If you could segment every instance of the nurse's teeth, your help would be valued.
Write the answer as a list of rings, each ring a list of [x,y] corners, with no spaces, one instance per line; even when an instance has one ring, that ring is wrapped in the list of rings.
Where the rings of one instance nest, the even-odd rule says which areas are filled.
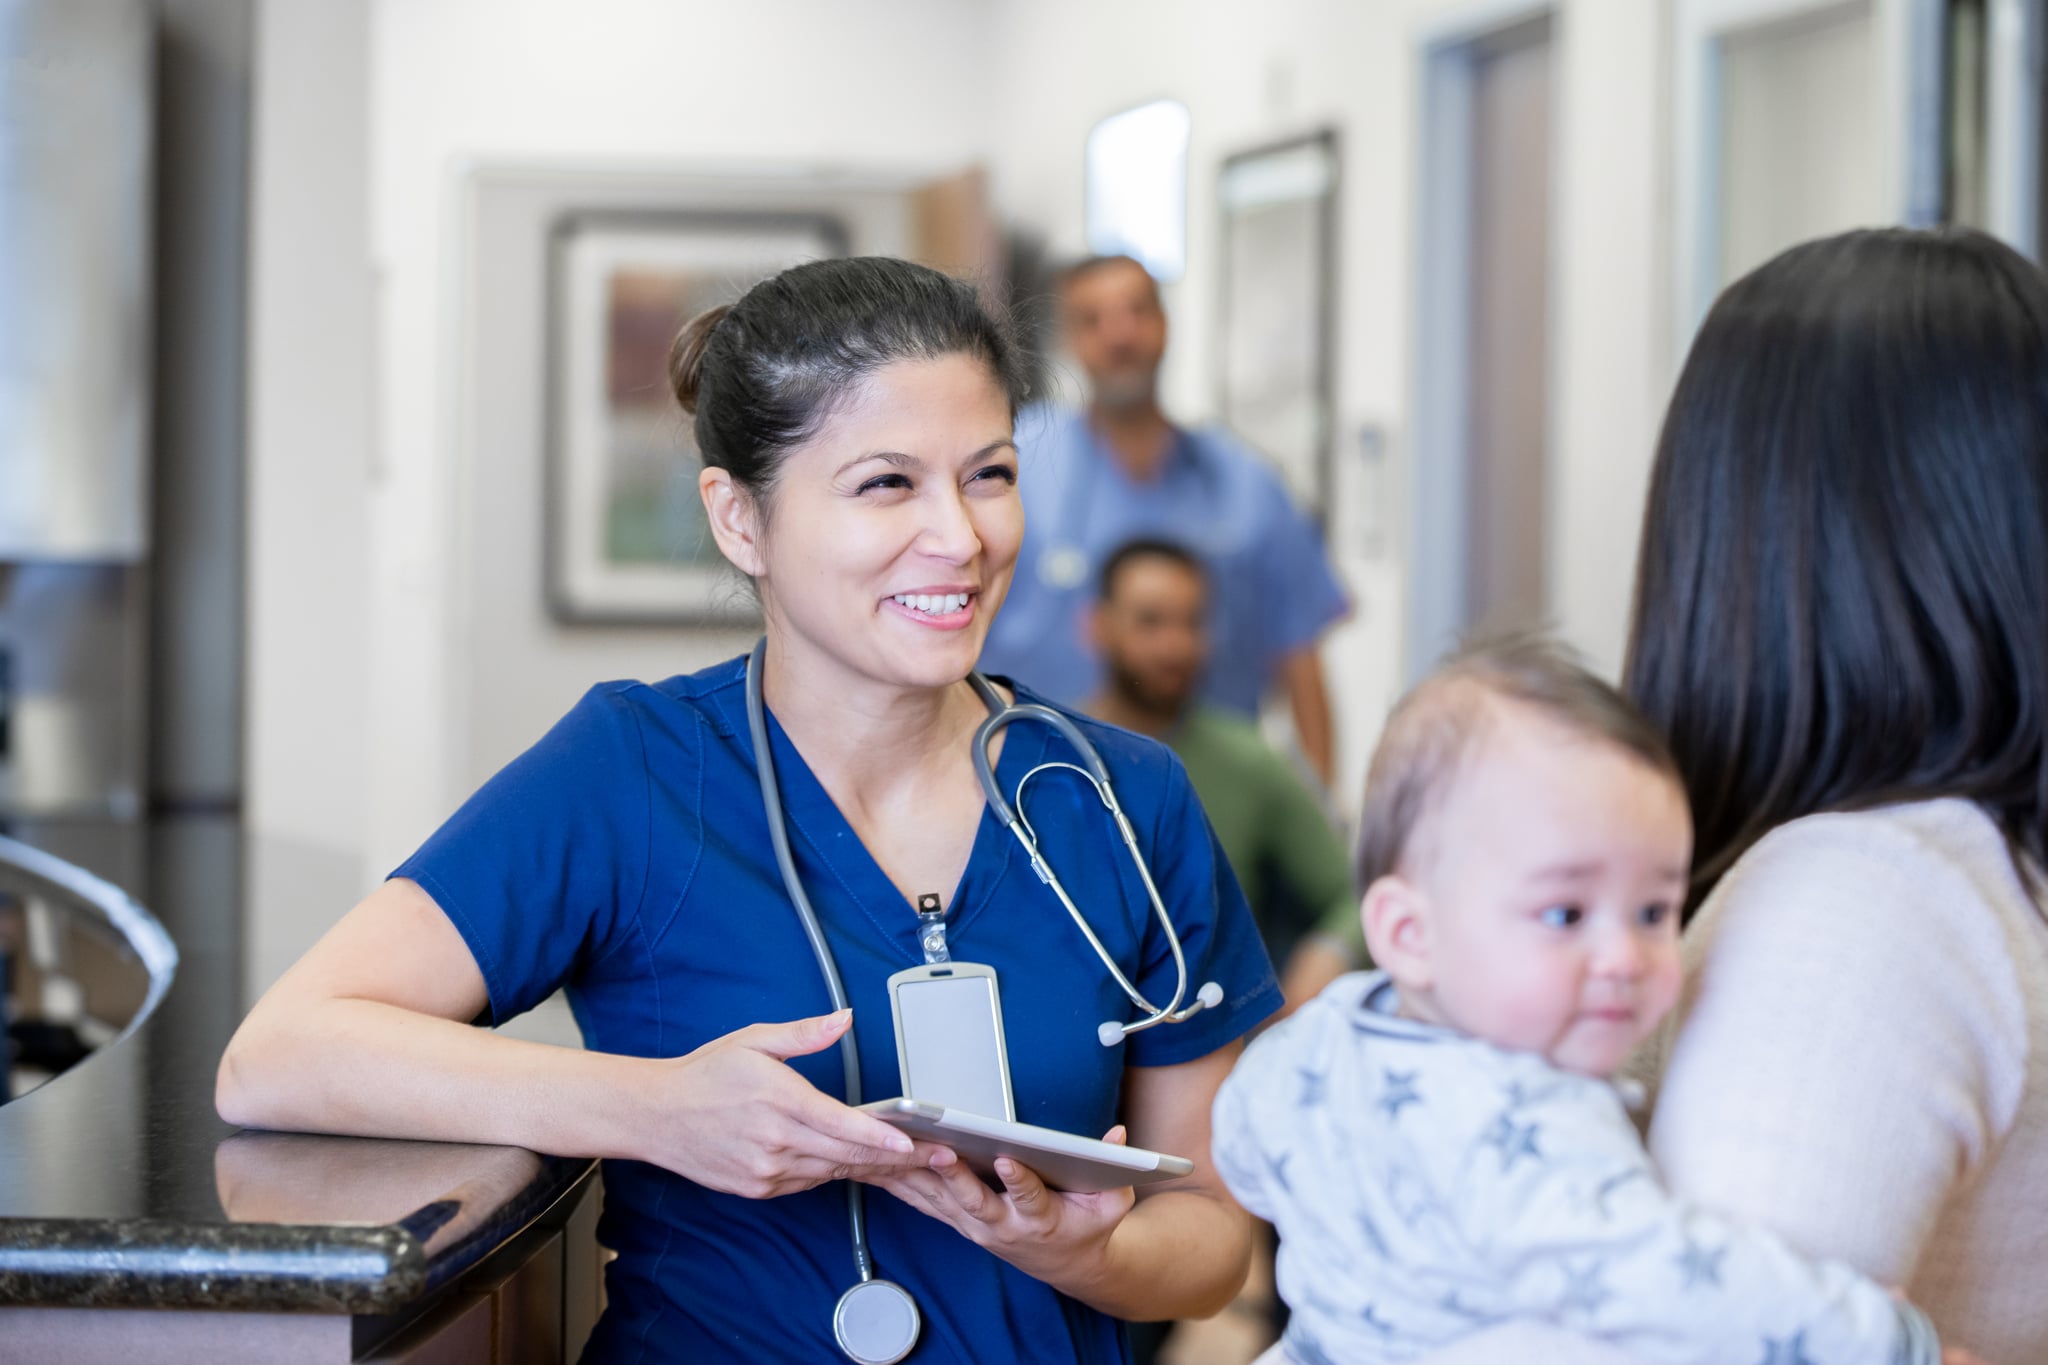
[[[895,595],[892,599],[902,605],[930,614],[950,614],[964,608],[970,597],[964,593],[938,595],[910,594]]]

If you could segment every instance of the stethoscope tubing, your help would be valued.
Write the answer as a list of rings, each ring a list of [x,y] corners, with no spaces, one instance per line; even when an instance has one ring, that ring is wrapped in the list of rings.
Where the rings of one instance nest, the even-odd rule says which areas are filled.
[[[985,677],[977,672],[968,678],[990,712],[975,733],[972,755],[976,774],[990,809],[1023,847],[1038,878],[1050,888],[1126,997],[1149,1017],[1123,1026],[1120,1036],[1187,1017],[1178,1013],[1187,988],[1187,970],[1182,947],[1130,823],[1114,794],[1107,768],[1095,747],[1069,718],[1053,708],[1033,703],[1008,703]],[[1029,820],[1021,814],[1023,788],[1034,775],[1052,768],[1069,768],[1088,780],[1114,820],[1144,887],[1153,911],[1164,928],[1176,967],[1176,991],[1163,1010],[1149,1002],[1122,971],[1071,898],[1041,851]],[[1057,761],[1036,766],[1019,780],[1014,806],[1005,796],[995,775],[991,754],[993,742],[1004,728],[1026,718],[1049,724],[1065,738],[1085,766]]]
[[[784,882],[818,962],[834,1012],[849,1008],[848,998],[820,922],[795,871],[770,743],[761,680],[764,665],[766,637],[754,646],[747,668],[746,709],[772,847]],[[863,1190],[859,1181],[845,1181],[854,1256],[861,1281],[871,1280],[875,1274],[866,1232]],[[854,1026],[850,1023],[839,1041],[847,1106],[856,1109],[862,1102],[861,1073]]]
[[[971,755],[988,806],[1024,848],[1035,874],[1051,889],[1125,995],[1149,1017],[1130,1024],[1105,1023],[1100,1040],[1112,1046],[1129,1033],[1189,1017],[1210,1003],[1203,998],[1183,1009],[1188,974],[1184,951],[1129,821],[1115,797],[1106,766],[1096,748],[1067,716],[1043,704],[1009,702],[977,671],[968,679],[990,713],[977,729]],[[1034,775],[1052,768],[1071,769],[1088,781],[1111,814],[1167,938],[1176,967],[1176,992],[1164,1009],[1151,1005],[1122,971],[1066,891],[1040,849],[1033,829],[1021,812],[1024,786]],[[772,848],[784,886],[815,955],[834,1011],[848,1009],[848,998],[820,922],[796,872],[772,752],[763,689],[766,637],[755,644],[746,667],[746,712]],[[1001,792],[990,755],[993,741],[1003,729],[1023,719],[1049,724],[1069,742],[1081,764],[1059,760],[1034,766],[1019,780],[1014,803]],[[865,1222],[864,1191],[859,1181],[846,1182],[850,1232],[857,1272],[863,1285],[876,1278]],[[863,1099],[855,1029],[850,1023],[840,1042],[847,1105],[858,1108]],[[908,1292],[896,1287],[915,1314]]]

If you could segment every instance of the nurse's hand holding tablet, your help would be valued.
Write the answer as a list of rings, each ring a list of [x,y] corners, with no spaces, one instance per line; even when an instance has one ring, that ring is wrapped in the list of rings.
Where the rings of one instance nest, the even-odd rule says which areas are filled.
[[[665,1084],[671,1095],[673,1119],[659,1139],[661,1147],[648,1158],[707,1187],[751,1198],[767,1198],[802,1191],[830,1181],[885,1178],[954,1164],[952,1151],[932,1144],[918,1144],[899,1130],[826,1096],[784,1062],[835,1046],[851,1024],[850,1011],[785,1023],[748,1025],[671,1062]]]
[[[479,791],[263,997],[223,1057],[217,1103],[231,1123],[491,1143],[605,1158],[608,1307],[585,1358],[1031,1362],[1123,1359],[1120,1317],[1147,1320],[1217,1312],[1244,1279],[1250,1228],[1209,1165],[1209,1106],[1242,1037],[1280,1002],[1249,914],[1176,760],[1159,744],[1036,702],[1028,683],[972,674],[1024,538],[1012,425],[1027,366],[969,286],[905,262],[865,257],[800,265],[689,324],[677,344],[669,376],[704,459],[698,485],[712,538],[760,595],[766,638],[754,655],[655,683],[602,684]],[[906,1085],[907,1026],[891,982],[957,979],[983,1000],[969,1080],[1001,1084],[971,1108]],[[575,1008],[586,1050],[544,1047],[471,1026],[516,1016],[560,988]],[[957,1138],[970,1163],[855,1106],[897,1099],[890,1119]],[[1067,1191],[1049,1186],[1021,1155],[1065,1172]],[[1074,1136],[1142,1149],[1125,1159]]]

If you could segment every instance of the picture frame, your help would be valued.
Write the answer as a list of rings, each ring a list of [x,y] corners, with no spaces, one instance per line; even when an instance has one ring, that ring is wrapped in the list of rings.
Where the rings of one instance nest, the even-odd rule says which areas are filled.
[[[1328,529],[1336,430],[1334,393],[1340,149],[1337,131],[1327,128],[1227,156],[1219,169],[1221,303],[1218,388],[1222,422],[1272,462],[1298,504],[1319,528]]]
[[[696,487],[699,464],[691,423],[676,407],[666,374],[669,345],[684,323],[707,308],[735,301],[758,280],[805,261],[846,255],[849,235],[844,221],[829,212],[568,210],[555,219],[548,234],[549,312],[546,327],[546,597],[555,620],[576,625],[734,625],[758,618],[752,597],[738,587],[711,537]]]

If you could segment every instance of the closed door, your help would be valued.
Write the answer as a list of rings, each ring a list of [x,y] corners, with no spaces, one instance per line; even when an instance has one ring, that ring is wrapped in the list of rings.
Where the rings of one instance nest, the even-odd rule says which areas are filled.
[[[1718,132],[1720,149],[1719,284],[1729,283],[1794,243],[1856,227],[1894,221],[1881,172],[1877,96],[1878,71],[1875,24],[1869,4],[1856,4],[1768,26],[1734,31],[1721,40]]]
[[[1547,18],[1478,44],[1474,53],[1472,123],[1470,380],[1468,397],[1466,626],[1488,628],[1534,624],[1544,616],[1547,602],[1548,350],[1553,43]]]

